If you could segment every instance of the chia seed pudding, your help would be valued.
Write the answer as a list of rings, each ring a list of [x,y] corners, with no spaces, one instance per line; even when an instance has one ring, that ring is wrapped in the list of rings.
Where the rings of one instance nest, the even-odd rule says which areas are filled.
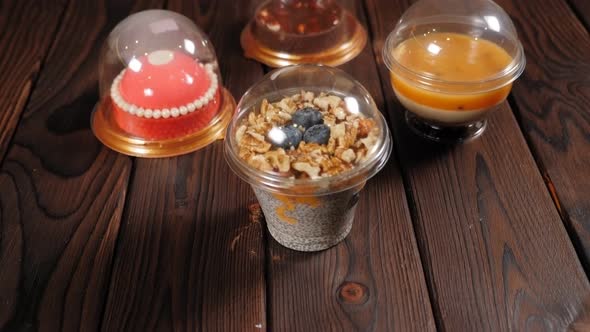
[[[342,241],[351,230],[360,191],[368,179],[381,169],[390,154],[391,146],[388,129],[369,96],[369,107],[361,108],[359,97],[332,90],[300,90],[294,93],[292,89],[288,95],[285,90],[279,98],[265,97],[259,98],[242,109],[244,99],[250,96],[248,91],[238,106],[238,113],[228,130],[226,141],[226,154],[229,165],[239,176],[250,183],[261,206],[271,235],[284,246],[298,251],[317,251],[326,249]],[[308,67],[345,74],[336,69],[320,66],[302,65]]]

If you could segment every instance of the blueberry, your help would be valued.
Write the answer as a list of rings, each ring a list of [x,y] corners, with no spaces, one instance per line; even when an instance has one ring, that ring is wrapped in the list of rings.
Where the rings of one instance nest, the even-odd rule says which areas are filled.
[[[327,144],[329,140],[330,136],[330,127],[324,124],[319,124],[313,126],[306,130],[303,136],[303,140],[307,143]]]
[[[268,134],[268,140],[272,143],[274,147],[288,149],[292,147],[297,148],[302,139],[303,134],[299,129],[292,126],[288,126],[284,127],[275,127],[270,130]]]
[[[322,115],[318,109],[311,107],[306,107],[301,109],[300,109],[295,112],[292,117],[292,122],[297,126],[306,129],[319,124],[323,124],[323,119]]]

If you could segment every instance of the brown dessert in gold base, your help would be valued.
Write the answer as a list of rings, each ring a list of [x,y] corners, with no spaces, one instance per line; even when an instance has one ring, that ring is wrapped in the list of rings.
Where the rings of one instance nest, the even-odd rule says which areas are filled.
[[[242,32],[241,43],[246,56],[257,60],[272,67],[279,67],[296,64],[307,63],[320,63],[333,66],[342,64],[356,57],[366,45],[367,35],[364,29],[353,15],[332,0],[327,1],[307,0],[283,0],[281,1],[269,1],[259,7],[253,19]]]

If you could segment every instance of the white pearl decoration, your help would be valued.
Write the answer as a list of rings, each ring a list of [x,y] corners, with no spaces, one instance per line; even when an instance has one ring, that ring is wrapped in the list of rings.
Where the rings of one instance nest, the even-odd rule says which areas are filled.
[[[124,69],[114,80],[110,90],[110,94],[112,99],[119,108],[128,113],[139,117],[152,118],[156,119],[161,118],[177,117],[189,114],[209,104],[214,98],[218,89],[218,78],[214,71],[214,66],[211,64],[202,65],[210,79],[210,86],[203,96],[191,102],[177,108],[158,110],[144,109],[136,105],[128,103],[124,100],[118,91],[118,87],[125,71]]]

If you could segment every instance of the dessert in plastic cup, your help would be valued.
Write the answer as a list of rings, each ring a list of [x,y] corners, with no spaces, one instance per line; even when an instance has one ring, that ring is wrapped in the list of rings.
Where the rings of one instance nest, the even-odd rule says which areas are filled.
[[[239,102],[237,112],[228,129],[225,142],[226,159],[234,172],[251,185],[261,206],[271,235],[283,246],[300,251],[317,251],[326,249],[342,241],[351,230],[359,195],[366,182],[384,166],[391,152],[391,138],[386,123],[368,92],[358,82],[342,71],[334,68],[316,65],[297,65],[276,70],[270,73],[246,93]]]
[[[487,115],[504,101],[510,92],[513,82],[523,71],[526,63],[524,53],[513,25],[506,13],[491,0],[436,0],[421,0],[408,9],[387,39],[383,52],[385,62],[390,71],[392,87],[399,101],[406,109],[406,120],[411,128],[421,136],[437,141],[458,142],[470,140],[482,134],[485,129]]]

